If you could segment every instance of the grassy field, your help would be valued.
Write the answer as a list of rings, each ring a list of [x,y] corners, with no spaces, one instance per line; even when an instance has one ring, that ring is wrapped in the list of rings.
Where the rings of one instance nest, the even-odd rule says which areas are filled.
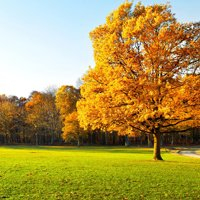
[[[195,199],[200,199],[200,159],[181,156],[164,151],[162,155],[165,161],[152,161],[152,149],[148,149],[115,147],[83,147],[79,148],[71,147],[44,147],[2,146],[0,149],[0,199],[11,199],[15,200],[20,199],[62,199],[66,200],[70,199],[79,200],[83,199],[88,200],[109,199],[113,200],[162,199]]]

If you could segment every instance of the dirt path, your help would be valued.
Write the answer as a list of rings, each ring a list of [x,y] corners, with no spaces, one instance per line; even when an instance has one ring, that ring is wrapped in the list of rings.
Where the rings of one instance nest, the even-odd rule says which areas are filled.
[[[196,152],[188,151],[180,151],[179,154],[184,156],[188,156],[198,158],[200,158],[200,155],[196,154],[194,153]]]

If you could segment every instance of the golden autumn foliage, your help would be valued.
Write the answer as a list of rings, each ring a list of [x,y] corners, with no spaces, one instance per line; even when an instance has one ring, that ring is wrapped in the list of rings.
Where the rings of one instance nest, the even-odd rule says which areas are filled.
[[[60,113],[61,119],[63,124],[63,128],[62,129],[63,133],[62,136],[64,140],[76,139],[78,141],[78,145],[80,145],[80,134],[83,133],[83,129],[81,128],[80,128],[77,116],[77,113],[76,104],[80,97],[80,91],[72,86],[70,86],[64,85],[59,88],[56,94],[56,105]]]
[[[83,132],[83,129],[80,127],[77,116],[77,111],[75,111],[71,113],[66,116],[64,121],[64,125],[62,129],[63,133],[62,135],[63,139],[70,141],[70,140],[74,140],[74,139],[78,141],[78,147],[80,144],[80,136]]]
[[[38,127],[42,126],[43,121],[41,120],[45,113],[44,113],[42,108],[45,106],[42,93],[38,92],[36,92],[32,94],[30,101],[28,101],[25,105],[26,110],[28,114],[27,119],[27,123],[33,125],[34,127]]]
[[[62,119],[64,122],[65,117],[70,113],[72,113],[75,109],[76,111],[76,103],[80,97],[80,91],[72,86],[63,85],[57,90],[56,95],[56,105],[59,110]]]
[[[150,6],[143,6],[140,2],[132,10],[132,3],[126,2],[113,12],[106,19],[106,23],[93,30],[90,34],[94,49],[95,67],[90,69],[83,79],[84,83],[81,88],[82,99],[78,103],[78,113],[81,126],[85,128],[114,130],[129,134],[134,134],[137,130],[154,136],[154,159],[161,160],[160,151],[160,135],[172,131],[183,131],[188,128],[198,126],[200,117],[199,109],[200,101],[200,81],[199,72],[200,42],[199,38],[200,34],[200,23],[178,23],[171,11],[169,5],[161,5],[157,4]]]
[[[26,122],[34,128],[36,137],[41,128],[42,129],[46,129],[51,136],[51,144],[53,144],[54,140],[54,136],[59,132],[61,125],[61,124],[58,111],[55,105],[55,97],[52,93],[48,92],[50,93],[33,92],[29,100],[25,105],[25,108],[27,112],[27,115]]]
[[[11,133],[15,127],[15,123],[17,116],[17,106],[12,102],[7,99],[1,99],[0,97],[0,132],[4,134],[5,135],[6,143],[9,143],[9,138],[11,134]]]

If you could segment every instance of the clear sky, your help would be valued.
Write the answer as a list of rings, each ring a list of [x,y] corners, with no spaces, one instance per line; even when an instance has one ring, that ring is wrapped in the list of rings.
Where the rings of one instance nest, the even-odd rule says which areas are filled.
[[[113,10],[119,6],[125,0],[0,0],[0,94],[12,95],[28,97],[32,90],[43,91],[50,86],[73,85],[75,86],[77,81],[87,70],[89,66],[94,66],[92,46],[89,37],[89,32],[105,21],[105,17]],[[195,21],[199,21],[200,15],[200,0],[171,0],[172,10],[178,20],[184,22]],[[141,0],[143,4],[166,3],[168,0]],[[139,2],[136,0],[134,2]]]

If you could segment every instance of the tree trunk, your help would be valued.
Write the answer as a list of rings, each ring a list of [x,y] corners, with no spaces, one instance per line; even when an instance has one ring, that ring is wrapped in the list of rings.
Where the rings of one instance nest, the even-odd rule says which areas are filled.
[[[51,137],[51,145],[55,144],[54,143],[54,132],[52,130]]]
[[[128,135],[125,135],[125,145],[126,147],[130,146],[129,138]]]
[[[4,144],[7,144],[7,137],[8,136],[4,135]]]
[[[80,147],[80,136],[78,132],[77,144],[78,147]]]
[[[88,141],[89,139],[88,144],[92,145],[92,135],[89,131],[88,136]]]
[[[144,145],[143,144],[143,136],[140,136],[140,146]]]
[[[154,158],[152,159],[157,160],[163,160],[160,153],[160,134],[159,133],[155,133],[154,135],[153,133],[154,141]]]
[[[6,143],[5,141],[5,143],[9,145],[11,143],[10,134],[8,133],[6,133],[5,138]]]
[[[174,145],[174,134],[172,132],[171,144],[172,145]]]
[[[108,145],[108,134],[109,133],[105,132],[105,145]]]
[[[35,145],[38,146],[38,133],[36,133],[35,136]]]
[[[115,145],[115,134],[116,133],[112,132],[112,145]]]

